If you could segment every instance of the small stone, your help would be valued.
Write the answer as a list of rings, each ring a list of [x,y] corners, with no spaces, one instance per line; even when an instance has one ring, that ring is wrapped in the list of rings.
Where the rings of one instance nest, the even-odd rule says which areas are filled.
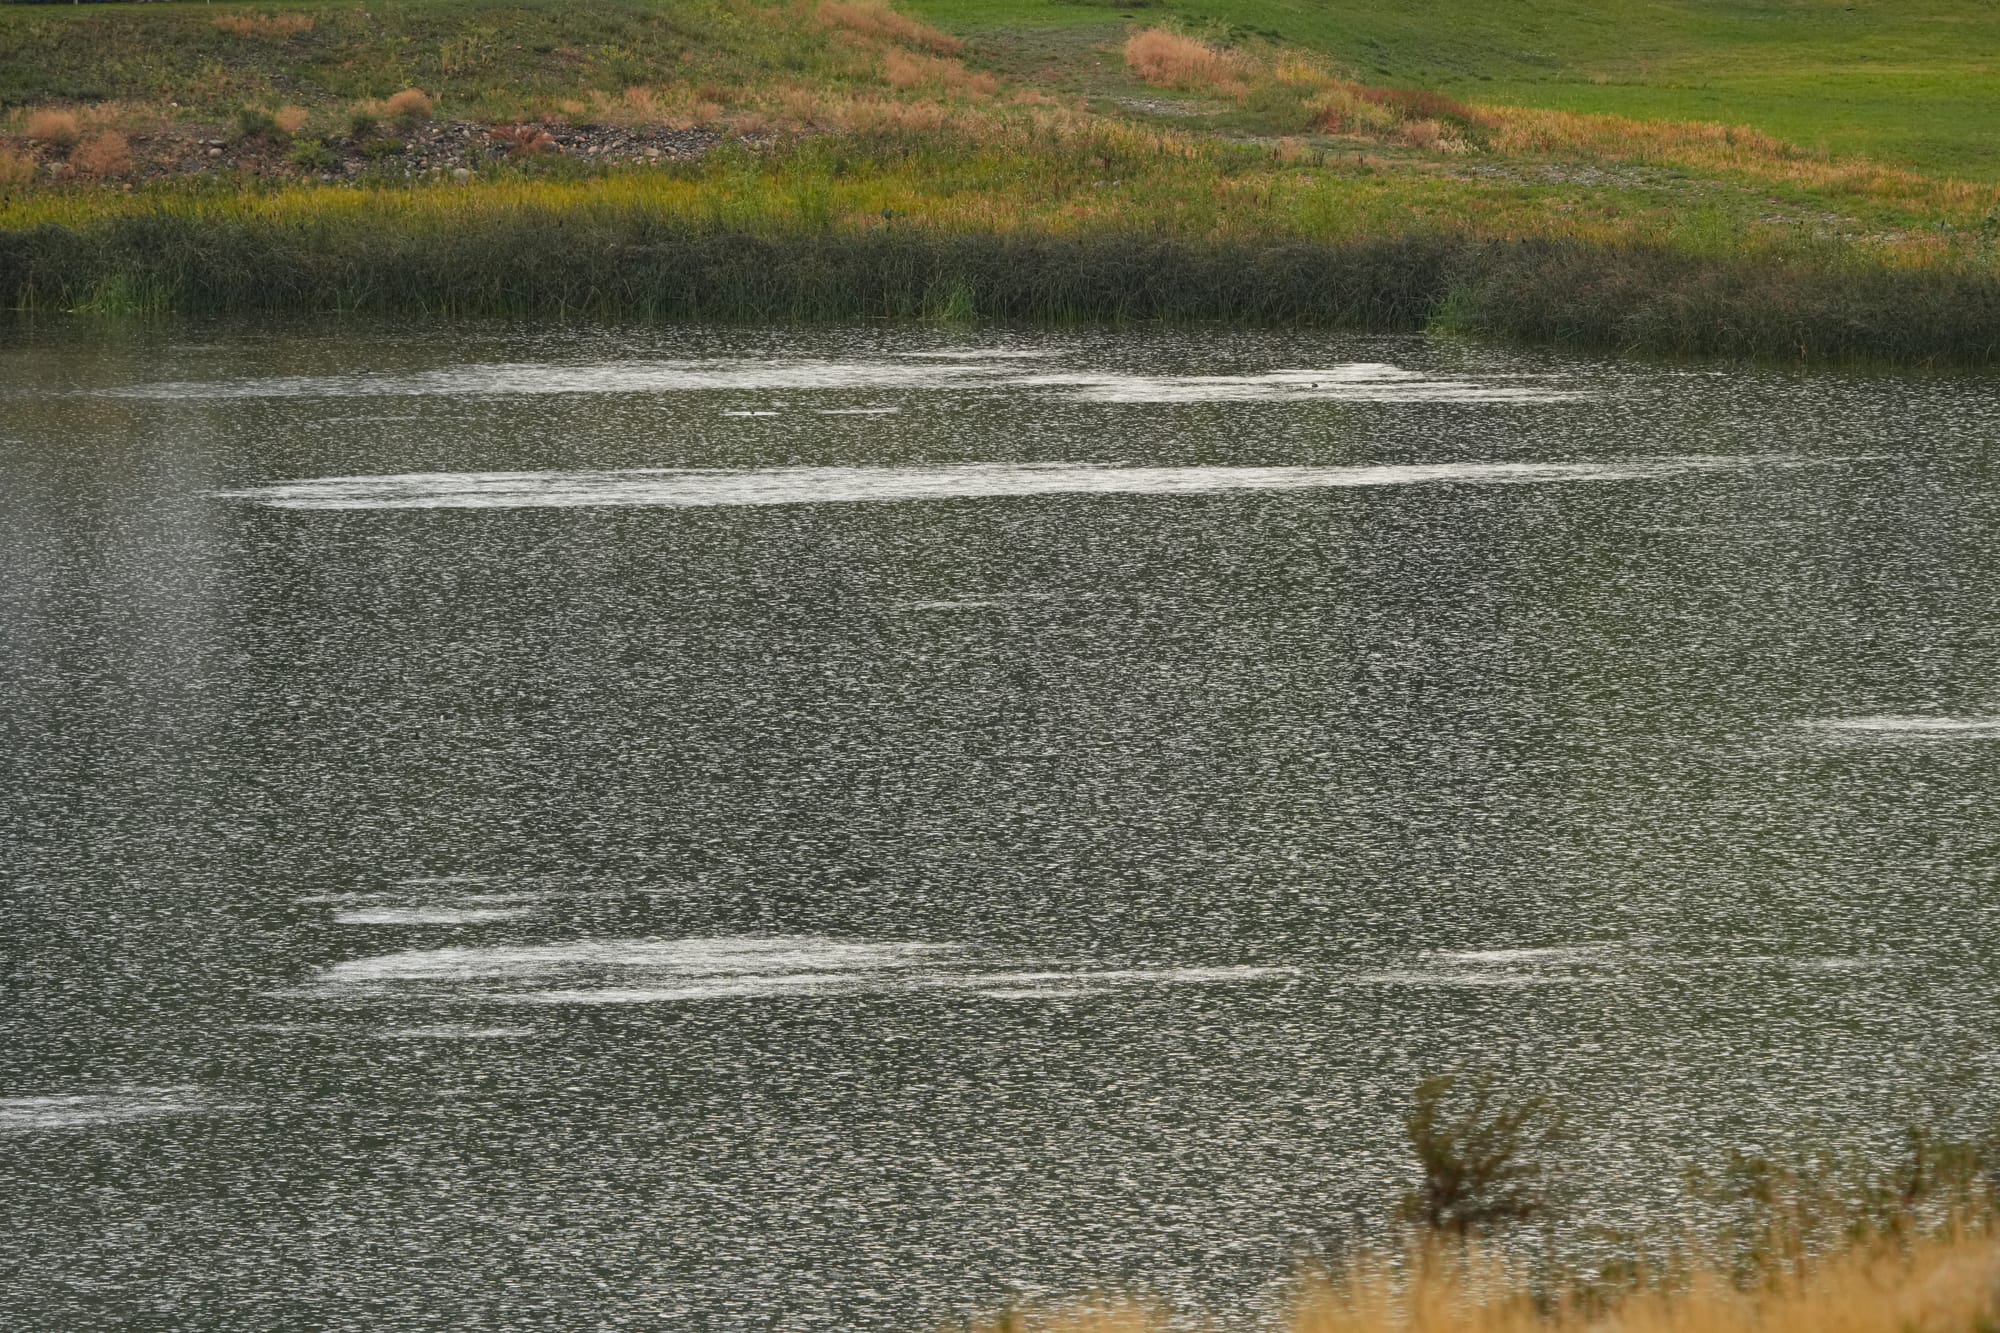
[[[212,158],[220,158],[224,151],[219,147],[210,147],[208,150],[208,156]]]
[[[459,183],[467,183],[472,179],[473,173],[465,167],[458,167],[451,172],[453,180]]]

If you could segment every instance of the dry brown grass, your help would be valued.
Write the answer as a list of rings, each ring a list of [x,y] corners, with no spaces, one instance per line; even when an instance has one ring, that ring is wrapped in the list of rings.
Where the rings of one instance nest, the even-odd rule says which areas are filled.
[[[540,127],[528,123],[489,130],[489,135],[495,143],[517,154],[536,155],[556,150],[554,138]]]
[[[294,105],[287,105],[279,109],[273,116],[274,122],[288,135],[296,135],[309,123],[311,116],[306,108]]]
[[[870,42],[897,44],[927,50],[939,55],[958,55],[964,47],[960,40],[926,24],[896,12],[877,0],[823,0],[815,12],[815,19],[823,27],[846,33]]]
[[[0,187],[25,185],[34,179],[37,169],[36,161],[27,155],[0,148]]]
[[[421,89],[409,88],[392,95],[383,105],[385,113],[392,118],[408,121],[425,120],[430,118],[435,110],[432,99]]]
[[[219,30],[236,36],[281,39],[311,31],[315,25],[314,17],[301,13],[283,13],[279,14],[228,14],[216,16],[212,24]]]
[[[1499,153],[1655,163],[1738,173],[1818,190],[1958,214],[1980,213],[2000,202],[2000,187],[1971,181],[1932,177],[1859,158],[1838,159],[1811,153],[1752,128],[1712,123],[1632,120],[1620,117],[1509,107],[1479,108],[1495,127],[1490,146]]]
[[[73,112],[55,109],[43,109],[32,112],[27,119],[24,132],[29,139],[44,143],[65,146],[75,144],[81,135],[80,118]]]
[[[1607,1302],[1547,1304],[1498,1266],[1436,1261],[1409,1266],[1361,1262],[1336,1278],[1315,1280],[1300,1293],[1284,1326],[1286,1333],[1985,1333],[2000,1310],[2000,1247],[1990,1235],[1973,1235],[1917,1241],[1906,1246],[1866,1243],[1827,1260],[1799,1278],[1779,1280],[1752,1290],[1740,1289],[1711,1269],[1672,1286],[1650,1287]],[[976,1326],[978,1333],[1167,1333],[1168,1322],[1135,1306],[1097,1303],[1065,1311],[1013,1312]]]
[[[883,54],[882,73],[885,81],[897,89],[923,88],[963,97],[986,98],[993,96],[1000,88],[998,79],[987,73],[971,71],[956,58],[938,57],[891,48]]]
[[[1147,83],[1162,87],[1239,98],[1246,94],[1250,79],[1258,72],[1256,63],[1242,53],[1218,48],[1188,36],[1157,28],[1134,33],[1123,48],[1126,64]]]
[[[71,154],[70,163],[81,174],[98,177],[115,177],[130,171],[134,164],[129,142],[124,134],[114,131],[104,131],[82,141]]]
[[[631,87],[618,94],[592,93],[590,104],[565,113],[571,120],[586,119],[599,123],[629,126],[660,126],[679,131],[715,125],[724,120],[725,108],[719,97],[721,89],[680,87],[661,88]]]

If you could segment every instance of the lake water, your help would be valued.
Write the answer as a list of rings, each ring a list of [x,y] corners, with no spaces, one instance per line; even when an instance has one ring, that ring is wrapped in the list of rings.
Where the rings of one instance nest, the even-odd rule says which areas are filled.
[[[0,985],[0,1321],[20,1328],[922,1330],[1017,1299],[1121,1289],[1221,1313],[1268,1310],[1302,1258],[1377,1227],[1405,1174],[1398,1122],[1420,1076],[1479,1067],[1559,1096],[1575,1130],[1572,1226],[1624,1225],[1673,1213],[1684,1169],[1741,1148],[1824,1142],[1883,1150],[1908,1120],[1983,1118],[2000,1102],[2000,399],[1990,382],[1614,364],[1431,342],[1297,334],[840,330],[510,331],[46,328],[0,339]]]

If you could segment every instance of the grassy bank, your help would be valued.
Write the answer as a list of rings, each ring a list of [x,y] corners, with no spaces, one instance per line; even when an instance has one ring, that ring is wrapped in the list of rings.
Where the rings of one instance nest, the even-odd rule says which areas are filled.
[[[939,148],[925,136],[811,143],[788,152],[726,154],[673,172],[628,170],[571,179],[504,175],[472,186],[330,185],[118,195],[49,194],[0,207],[0,304],[41,312],[218,314],[297,311],[416,314],[735,319],[978,318],[1032,321],[1253,321],[1466,332],[1632,351],[1981,365],[2000,355],[2000,279],[1976,250],[1897,255],[1772,229],[1762,234],[1684,220],[1639,198],[1621,215],[1552,232],[1537,225],[1559,187],[1472,190],[1450,180],[1283,162],[1271,154],[1175,156],[1173,141],[1086,134],[1037,146],[1031,135],[979,151]]]
[[[432,315],[754,320],[912,318],[1035,321],[1256,321],[1404,330],[1431,328],[1654,353],[1776,355],[1819,361],[1879,359],[1918,363],[1986,363],[2000,353],[2000,284],[1990,276],[1937,269],[1859,269],[1809,258],[1703,258],[1656,246],[1541,238],[1507,240],[1421,232],[1340,240],[1187,238],[1114,230],[1071,233],[953,231],[917,226],[833,227],[744,225],[667,206],[648,191],[607,184],[567,189],[295,200],[259,210],[149,210],[72,227],[51,224],[0,233],[0,300],[28,310],[129,314],[317,311]]]
[[[108,314],[316,311],[647,318],[943,318],[1275,321],[1479,333],[1632,351],[1984,365],[2000,354],[2000,187],[1928,163],[1976,164],[1976,128],[1931,156],[1846,156],[1743,125],[1577,113],[1566,87],[1603,76],[1609,49],[1538,0],[1515,18],[1566,43],[1537,106],[1371,82],[1378,72],[1443,60],[1458,84],[1500,83],[1503,69],[1454,64],[1452,26],[1247,0],[1135,10],[1143,23],[1091,5],[925,0],[928,23],[864,0],[769,8],[746,1],[386,0],[367,9],[321,0],[282,7],[0,5],[0,219],[0,306]],[[1635,43],[1659,53],[1708,40],[1724,63],[1770,47],[1684,3],[1633,15]],[[1922,55],[1946,9],[1874,14],[1875,42]],[[1904,128],[1930,134],[1944,118],[1919,101]],[[1771,11],[1779,32],[1812,5]]]

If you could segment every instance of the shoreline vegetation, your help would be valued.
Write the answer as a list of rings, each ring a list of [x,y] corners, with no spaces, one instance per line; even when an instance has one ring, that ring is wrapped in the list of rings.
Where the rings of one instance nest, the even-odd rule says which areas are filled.
[[[1895,1161],[1866,1163],[1823,1152],[1785,1160],[1733,1154],[1714,1171],[1692,1173],[1687,1187],[1702,1216],[1671,1239],[1616,1236],[1610,1260],[1569,1261],[1553,1227],[1566,1191],[1558,1153],[1564,1130],[1546,1098],[1514,1095],[1492,1079],[1445,1076],[1418,1085],[1406,1124],[1415,1177],[1396,1214],[1404,1244],[1397,1249],[1350,1251],[1308,1271],[1295,1286],[1280,1327],[1287,1333],[1993,1333],[2000,1320],[2000,1127],[1966,1139],[1911,1128]],[[1224,1329],[1131,1302],[1099,1301],[1003,1313],[969,1327],[967,1333],[1167,1333],[1171,1329]]]
[[[1471,101],[1445,91],[1367,83],[1358,59],[1219,20],[1042,4],[1041,26],[1005,27],[981,0],[928,0],[923,11],[956,31],[871,0],[764,6],[749,0],[384,0],[365,11],[333,0],[287,6],[0,4],[0,308],[116,316],[324,313],[622,319],[1260,322],[1460,333],[1635,353],[1980,367],[2000,359],[2000,191],[1975,151],[1941,130],[1930,156],[1970,175],[1804,146],[1740,125]],[[1928,127],[1885,127],[1886,144]]]

